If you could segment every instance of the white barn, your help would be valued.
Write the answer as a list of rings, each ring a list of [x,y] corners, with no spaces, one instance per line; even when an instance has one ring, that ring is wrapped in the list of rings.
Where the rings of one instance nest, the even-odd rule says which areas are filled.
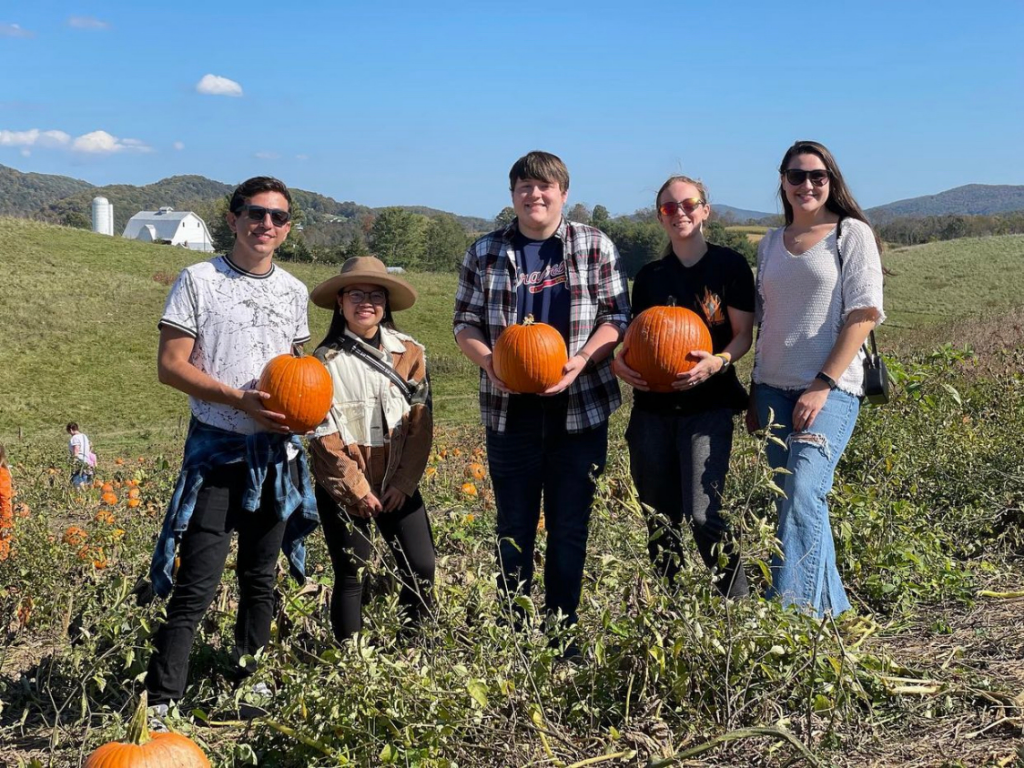
[[[170,207],[162,207],[156,211],[140,211],[129,220],[122,236],[126,238],[140,241],[179,246],[198,251],[207,252],[214,252],[211,235],[204,221],[193,212],[175,211]]]

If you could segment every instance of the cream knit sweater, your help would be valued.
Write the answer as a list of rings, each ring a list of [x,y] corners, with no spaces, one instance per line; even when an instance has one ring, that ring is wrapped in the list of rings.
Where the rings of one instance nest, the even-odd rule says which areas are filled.
[[[802,390],[809,386],[826,361],[850,312],[856,309],[875,308],[879,314],[878,324],[884,320],[880,256],[870,227],[859,220],[848,218],[842,221],[840,246],[843,258],[841,275],[835,230],[801,255],[792,255],[784,245],[783,228],[772,230],[759,242],[755,317],[760,325],[757,337],[753,378],[755,382],[783,389]],[[840,390],[859,396],[863,394],[863,350],[838,380]]]

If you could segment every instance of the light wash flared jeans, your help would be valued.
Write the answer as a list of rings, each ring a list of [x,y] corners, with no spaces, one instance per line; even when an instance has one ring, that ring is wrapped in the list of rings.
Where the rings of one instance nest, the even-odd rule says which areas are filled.
[[[768,461],[773,468],[785,467],[791,474],[778,474],[775,479],[787,496],[777,501],[779,539],[784,556],[774,558],[771,564],[773,584],[767,596],[780,598],[784,605],[795,605],[819,617],[829,613],[836,617],[851,608],[837,568],[835,547],[826,499],[833,485],[835,469],[855,427],[860,405],[858,397],[839,390],[830,392],[825,405],[806,432],[794,432],[791,413],[803,390],[784,390],[756,383],[755,398],[759,421],[763,425],[768,423],[768,410],[772,409],[774,422],[781,426],[773,432],[785,442],[786,448],[773,443],[768,444]]]

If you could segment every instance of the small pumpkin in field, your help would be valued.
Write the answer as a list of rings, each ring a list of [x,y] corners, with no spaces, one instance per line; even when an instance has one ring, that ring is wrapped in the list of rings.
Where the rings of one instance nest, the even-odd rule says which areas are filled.
[[[101,500],[104,504],[112,506],[118,504],[118,499],[117,495],[112,492],[106,492],[101,496]]]
[[[478,496],[478,492],[476,487],[473,483],[467,482],[462,485],[461,489],[463,494],[467,496],[474,497]]]
[[[473,462],[469,464],[467,472],[470,477],[475,480],[480,481],[484,480],[486,475],[486,470],[484,466],[478,462]]]
[[[113,493],[114,487],[110,482],[102,484],[101,489],[104,493]]]
[[[286,424],[295,433],[304,434],[319,426],[328,413],[333,397],[333,385],[327,369],[316,357],[286,354],[275,357],[267,363],[256,387],[271,396],[263,403],[266,410],[283,414],[286,418]]]
[[[665,393],[673,391],[671,384],[676,380],[677,374],[690,370],[699,361],[690,357],[691,352],[698,350],[713,352],[710,332],[701,317],[691,310],[674,305],[674,299],[669,297],[670,306],[657,306],[646,309],[630,324],[625,337],[626,353],[624,361],[627,366],[637,372],[647,383],[651,391]]]
[[[133,497],[128,500],[127,504],[129,508],[136,508],[140,506],[142,502],[139,498]]]
[[[150,734],[147,725],[147,697],[144,691],[129,726],[127,742],[110,742],[99,747],[84,763],[83,768],[191,768],[210,768],[210,763],[201,748],[184,735],[170,732]]]
[[[562,377],[562,372],[568,358],[565,342],[560,333],[552,326],[534,321],[533,315],[527,315],[523,323],[510,325],[503,331],[493,348],[493,366],[495,375],[511,390],[518,393],[539,393],[557,383]]]

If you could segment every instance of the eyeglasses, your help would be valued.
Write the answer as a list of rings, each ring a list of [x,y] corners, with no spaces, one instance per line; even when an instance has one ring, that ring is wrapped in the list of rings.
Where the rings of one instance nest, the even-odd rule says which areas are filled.
[[[375,290],[370,292],[355,289],[347,291],[342,291],[343,295],[348,296],[353,303],[357,305],[361,304],[368,300],[373,304],[378,305],[384,305],[387,299],[387,292],[383,290]]]
[[[671,201],[663,203],[659,206],[658,211],[663,215],[667,217],[672,217],[676,215],[680,209],[687,214],[691,214],[701,206],[705,204],[704,200],[698,197],[694,197],[678,201]]]
[[[830,172],[822,169],[809,170],[793,169],[787,169],[784,173],[787,182],[792,186],[800,186],[809,178],[813,186],[820,187],[824,186],[828,181],[830,176]]]
[[[269,213],[273,225],[278,227],[283,226],[290,221],[291,215],[289,211],[280,209],[268,208],[256,205],[244,205],[239,209],[239,213],[245,213],[249,220],[256,222],[262,222]]]

